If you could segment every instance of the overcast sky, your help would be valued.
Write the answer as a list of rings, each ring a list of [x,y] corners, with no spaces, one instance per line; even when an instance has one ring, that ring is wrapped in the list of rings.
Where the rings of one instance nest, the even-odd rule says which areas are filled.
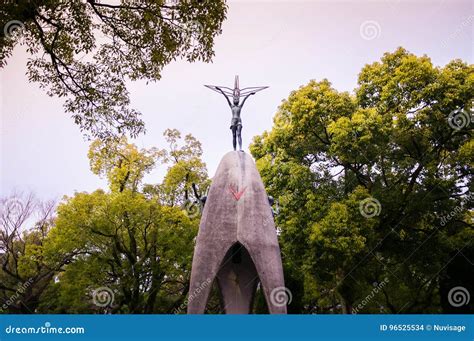
[[[231,1],[221,35],[216,38],[214,62],[209,64],[178,62],[169,65],[164,69],[161,82],[147,85],[143,82],[130,83],[132,106],[142,112],[148,133],[134,141],[140,147],[166,147],[161,133],[167,128],[177,128],[184,134],[191,133],[202,142],[209,175],[213,175],[222,156],[232,148],[229,126],[231,114],[223,96],[204,88],[203,83],[232,86],[235,73],[239,74],[241,87],[267,85],[271,87],[250,98],[242,111],[244,144],[246,152],[252,137],[272,128],[272,119],[280,103],[293,90],[313,79],[328,78],[339,91],[351,91],[355,88],[358,73],[364,65],[380,59],[383,53],[401,46],[418,55],[426,54],[431,57],[434,64],[442,66],[456,57],[473,64],[474,2],[457,0],[409,1],[289,1]],[[100,187],[105,188],[106,182],[90,172],[87,156],[88,144],[68,114],[64,114],[61,100],[49,97],[35,84],[29,84],[25,75],[25,69],[28,56],[21,48],[16,48],[6,67],[0,71],[1,78],[0,101],[1,119],[0,196],[7,195],[13,191],[34,191],[42,199],[60,198],[78,191],[91,191]],[[158,183],[166,170],[162,165],[144,179],[148,183]]]

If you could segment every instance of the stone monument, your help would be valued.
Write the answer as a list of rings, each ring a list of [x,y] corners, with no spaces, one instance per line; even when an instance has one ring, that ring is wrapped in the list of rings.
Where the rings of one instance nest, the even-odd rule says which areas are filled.
[[[281,295],[287,294],[284,282],[281,258],[272,211],[263,183],[253,160],[250,155],[240,151],[234,151],[226,154],[221,161],[212,182],[202,215],[194,253],[188,301],[188,314],[200,314],[204,313],[213,282],[216,281],[220,293],[224,312],[228,314],[247,314],[251,312],[256,289],[259,283],[265,297],[269,312],[273,314],[286,314],[286,301],[281,299]],[[238,89],[238,76],[236,82]],[[252,89],[250,94],[256,92]]]

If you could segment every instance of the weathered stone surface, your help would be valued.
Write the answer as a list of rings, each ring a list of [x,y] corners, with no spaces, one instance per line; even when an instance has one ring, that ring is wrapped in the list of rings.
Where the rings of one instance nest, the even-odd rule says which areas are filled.
[[[233,151],[226,154],[221,161],[213,180],[202,216],[193,259],[188,310],[189,314],[198,314],[204,312],[212,285],[203,285],[216,279],[220,289],[226,313],[249,313],[258,281],[261,283],[270,314],[286,313],[286,307],[273,304],[270,298],[272,290],[284,286],[281,258],[275,227],[267,195],[260,176],[251,157],[247,153]]]

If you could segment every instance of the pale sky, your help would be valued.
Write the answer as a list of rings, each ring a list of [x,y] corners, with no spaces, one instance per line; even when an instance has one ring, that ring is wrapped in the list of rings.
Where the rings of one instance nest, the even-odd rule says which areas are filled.
[[[272,119],[279,105],[291,92],[312,79],[320,80],[326,77],[339,91],[351,91],[356,87],[357,75],[364,65],[380,59],[384,52],[393,52],[399,45],[418,55],[428,54],[435,65],[443,66],[456,57],[473,64],[474,1],[449,0],[417,1],[386,0],[374,1],[231,1],[221,35],[216,38],[213,64],[176,62],[165,67],[160,82],[147,85],[143,82],[130,83],[132,106],[141,111],[148,132],[134,141],[140,147],[166,147],[162,134],[166,128],[177,128],[184,134],[191,133],[202,142],[209,175],[213,176],[221,157],[232,148],[229,126],[231,115],[225,100],[222,96],[205,88],[202,84],[233,85],[234,74],[239,74],[241,87],[267,85],[271,87],[248,99],[242,112],[244,145],[247,152],[252,137],[272,128]],[[28,56],[22,48],[16,48],[6,67],[0,71],[1,138],[0,143],[0,196],[8,195],[13,191],[34,191],[41,199],[58,199],[75,191],[92,191],[100,187],[105,188],[107,183],[90,172],[87,154],[89,143],[82,136],[78,128],[63,110],[62,100],[48,97],[35,83],[29,84],[24,72]],[[164,166],[160,166],[145,178],[145,183],[158,183],[165,172]]]

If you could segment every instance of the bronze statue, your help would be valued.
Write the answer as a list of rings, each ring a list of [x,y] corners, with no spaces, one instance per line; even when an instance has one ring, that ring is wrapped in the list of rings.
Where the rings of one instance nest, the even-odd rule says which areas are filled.
[[[232,130],[233,138],[233,144],[234,152],[236,149],[236,145],[237,139],[239,144],[239,150],[242,151],[242,137],[241,135],[242,127],[241,110],[245,102],[249,97],[257,92],[268,88],[267,86],[261,87],[248,87],[243,89],[239,89],[239,76],[235,75],[234,89],[229,89],[231,88],[221,86],[205,85],[207,87],[211,89],[224,95],[232,112],[232,116],[230,128]],[[233,98],[232,103],[229,99],[229,96]],[[241,97],[244,97],[241,103],[239,104]]]

